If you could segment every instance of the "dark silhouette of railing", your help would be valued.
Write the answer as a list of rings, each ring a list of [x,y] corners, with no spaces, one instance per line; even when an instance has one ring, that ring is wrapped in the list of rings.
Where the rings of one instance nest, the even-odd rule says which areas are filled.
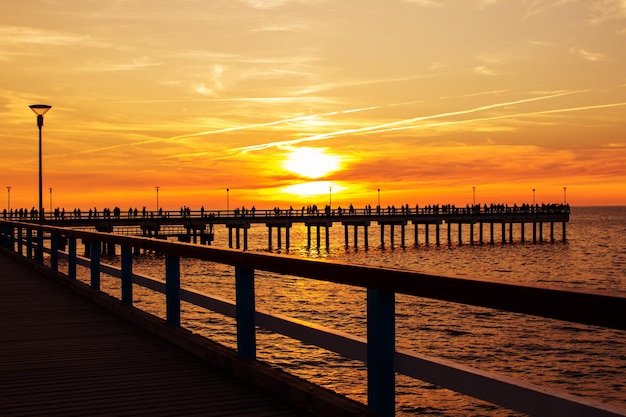
[[[405,271],[309,260],[270,254],[252,253],[155,240],[23,223],[0,221],[1,247],[44,265],[44,253],[49,253],[49,268],[58,272],[60,257],[67,258],[67,277],[75,281],[77,263],[90,268],[90,285],[95,290],[100,290],[100,274],[104,273],[120,278],[122,303],[133,305],[133,285],[143,286],[166,295],[166,320],[170,325],[180,326],[180,302],[184,301],[237,318],[237,351],[242,357],[254,359],[256,355],[256,325],[330,350],[345,356],[366,362],[368,371],[368,408],[381,416],[394,416],[396,372],[534,416],[576,415],[581,416],[626,416],[624,409],[462,365],[395,347],[395,294],[405,294],[615,329],[626,330],[626,295],[597,291],[582,291],[472,279],[452,278]],[[361,338],[319,326],[310,326],[301,321],[271,314],[255,307],[254,284],[256,270],[333,282],[367,289],[367,338]],[[199,259],[235,266],[236,303],[214,298],[197,290],[180,286],[180,257]],[[165,254],[165,279],[148,277],[132,273],[133,250],[135,246]],[[121,269],[101,264],[99,249],[102,243],[121,245]],[[76,256],[77,239],[92,243],[92,259]],[[68,243],[68,252],[59,252],[59,242],[66,239]]]

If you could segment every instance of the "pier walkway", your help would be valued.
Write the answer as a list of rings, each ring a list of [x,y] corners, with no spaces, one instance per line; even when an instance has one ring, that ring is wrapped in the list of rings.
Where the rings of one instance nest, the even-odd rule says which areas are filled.
[[[544,242],[544,231],[550,242],[556,242],[555,225],[561,224],[560,241],[567,241],[566,225],[570,216],[570,206],[562,204],[553,204],[510,206],[493,204],[482,206],[478,205],[459,208],[449,205],[440,205],[412,208],[407,205],[398,210],[394,207],[356,209],[351,206],[346,209],[333,210],[328,206],[323,210],[313,207],[283,210],[276,208],[272,210],[240,209],[222,211],[218,210],[204,210],[156,211],[111,209],[82,211],[77,209],[69,212],[56,210],[52,213],[44,213],[43,223],[56,226],[118,234],[166,239],[171,236],[182,242],[190,242],[210,245],[215,239],[215,226],[223,226],[228,232],[228,247],[248,250],[248,232],[252,225],[265,225],[267,229],[267,248],[271,251],[276,240],[278,249],[290,247],[290,229],[296,224],[303,225],[307,229],[306,248],[325,246],[328,250],[330,244],[329,229],[335,224],[343,226],[345,246],[350,247],[350,235],[353,235],[352,244],[355,248],[359,247],[359,238],[366,250],[369,245],[369,227],[377,223],[380,236],[380,246],[385,247],[386,240],[394,248],[396,235],[395,230],[399,230],[400,247],[406,247],[406,240],[412,233],[414,246],[434,244],[439,246],[444,238],[448,245],[456,244],[461,245],[465,242],[482,244],[486,241],[494,245],[496,241],[513,243],[516,239],[524,243],[529,237],[524,227],[529,226],[533,243]],[[3,220],[31,222],[40,222],[37,211],[33,210],[5,211],[1,214]]]
[[[313,416],[280,397],[250,384],[89,301],[68,288],[0,252],[0,297],[0,415],[4,417],[45,415],[72,416],[123,416],[132,415],[171,416],[197,415],[208,416]]]

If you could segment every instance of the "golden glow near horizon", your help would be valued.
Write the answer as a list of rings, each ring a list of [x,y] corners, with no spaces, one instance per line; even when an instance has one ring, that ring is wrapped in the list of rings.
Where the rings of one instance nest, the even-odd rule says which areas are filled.
[[[0,88],[3,162],[0,172],[1,187],[10,187],[11,208],[37,206],[37,124],[29,104],[50,103],[43,130],[43,188],[54,192],[44,196],[44,207],[152,207],[155,203],[155,186],[159,184],[159,202],[165,208],[225,208],[228,187],[230,206],[272,207],[281,205],[326,204],[332,191],[333,205],[376,205],[379,188],[382,205],[453,203],[459,205],[471,203],[475,186],[477,203],[530,203],[535,188],[537,202],[563,202],[566,186],[568,202],[575,205],[626,204],[626,3],[622,0],[559,1],[447,0],[332,1],[328,0],[234,0],[229,2],[120,0],[78,1],[37,0],[5,3],[0,21]],[[9,206],[6,196],[0,208]]]

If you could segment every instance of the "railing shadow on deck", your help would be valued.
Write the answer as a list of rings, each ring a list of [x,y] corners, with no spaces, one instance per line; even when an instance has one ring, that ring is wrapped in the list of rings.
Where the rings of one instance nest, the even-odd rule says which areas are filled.
[[[399,270],[376,268],[302,259],[272,254],[251,253],[136,237],[124,236],[15,222],[0,221],[1,246],[40,265],[44,265],[44,253],[48,253],[50,269],[58,272],[59,258],[67,258],[67,279],[75,281],[77,264],[90,268],[90,287],[99,291],[101,273],[121,279],[121,303],[133,305],[133,284],[165,294],[166,321],[173,326],[181,326],[181,300],[236,319],[237,354],[248,359],[256,359],[256,326],[332,351],[349,358],[365,362],[367,367],[368,407],[371,412],[383,416],[393,416],[395,412],[395,372],[533,416],[626,416],[625,409],[463,365],[395,347],[395,294],[404,294],[614,329],[626,330],[626,295],[595,291],[581,291],[474,279],[452,278]],[[357,337],[338,330],[322,327],[255,308],[255,271],[264,271],[358,287],[367,289],[367,338]],[[236,301],[222,300],[180,285],[180,257],[221,263],[235,267]],[[133,273],[133,247],[165,254],[165,279],[151,278]],[[121,246],[121,269],[100,262],[100,250],[103,243]],[[91,259],[77,256],[77,239],[91,245]],[[58,249],[66,243],[67,251]]]

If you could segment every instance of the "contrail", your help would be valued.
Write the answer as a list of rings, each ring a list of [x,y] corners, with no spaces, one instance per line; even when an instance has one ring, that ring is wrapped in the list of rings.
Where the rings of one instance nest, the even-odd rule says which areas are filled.
[[[167,138],[158,138],[129,143],[125,143],[90,149],[63,154],[48,155],[48,157],[65,157],[73,155],[97,153],[102,151],[116,149],[129,146],[136,146],[193,137],[218,134],[223,133],[244,130],[277,125],[322,117],[375,110],[380,108],[411,103],[397,103],[399,104],[373,106],[351,109],[333,111],[329,112],[295,117],[267,122],[233,127],[215,130],[210,130],[175,136]],[[22,163],[18,161],[13,161],[13,163]],[[198,154],[206,154],[206,151]]]
[[[272,142],[242,147],[232,149],[242,154],[252,151],[256,151],[270,148],[280,146],[292,145],[304,142],[317,141],[345,135],[408,129],[414,128],[417,126],[407,126],[399,128],[394,128],[395,126],[404,125],[421,121],[448,117],[469,114],[491,109],[513,105],[543,100],[584,92],[585,91],[572,91],[557,93],[549,95],[482,106],[470,109],[427,116],[422,116],[378,125],[359,128],[349,129],[315,135],[304,138]],[[505,116],[509,118],[514,116]]]
[[[513,114],[496,116],[453,121],[427,124],[423,125],[398,127],[374,131],[374,133],[382,133],[390,131],[395,131],[413,129],[443,126],[476,122],[511,118],[549,114],[570,112],[615,107],[626,106],[626,102],[621,102],[619,103],[614,103],[598,105],[575,107],[573,108],[557,109]]]
[[[211,130],[176,136],[163,140],[172,140],[184,138],[208,135],[224,133],[243,130],[265,127],[294,122],[322,117],[333,116],[343,114],[374,110],[384,107],[385,106],[373,106],[354,109],[335,111],[311,115],[301,116],[285,119],[268,122],[231,127],[232,128],[226,128],[215,130]]]

